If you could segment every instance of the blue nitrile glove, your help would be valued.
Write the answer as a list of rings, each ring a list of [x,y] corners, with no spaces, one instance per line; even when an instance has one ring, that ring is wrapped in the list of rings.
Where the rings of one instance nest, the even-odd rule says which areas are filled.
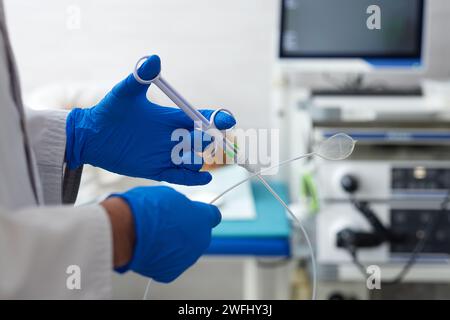
[[[172,132],[176,129],[181,128],[188,129],[193,136],[193,121],[189,118],[178,108],[164,107],[149,102],[146,96],[148,85],[144,85],[137,82],[131,73],[126,79],[119,83],[94,107],[87,109],[73,109],[68,116],[66,128],[67,137],[66,160],[69,168],[73,169],[85,164],[100,167],[109,171],[129,176],[145,178],[179,184],[194,185],[207,184],[211,179],[211,175],[207,172],[199,172],[203,161],[194,153],[190,152],[182,155],[182,159],[193,160],[196,156],[198,164],[190,164],[186,161],[174,165],[171,158],[171,151],[180,141],[171,141]],[[144,79],[151,79],[160,72],[160,60],[158,56],[150,56],[138,70],[139,76]],[[235,119],[227,113],[220,112],[215,119],[215,124],[218,129],[226,129],[232,127],[235,123]],[[202,114],[209,119],[214,110],[201,110]],[[205,148],[208,143],[204,143],[201,147]]]
[[[172,281],[197,261],[209,246],[211,238],[211,230],[221,222],[221,215],[216,206],[200,202],[192,201],[182,194],[169,187],[155,186],[157,187],[138,187],[124,193],[111,195],[120,197],[126,201],[130,207],[134,218],[136,241],[133,257],[128,265],[115,269],[119,272],[133,271],[157,281],[166,283]]]

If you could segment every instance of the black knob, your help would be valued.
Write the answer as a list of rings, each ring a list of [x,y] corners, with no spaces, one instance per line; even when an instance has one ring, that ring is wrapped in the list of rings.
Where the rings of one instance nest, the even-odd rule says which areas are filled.
[[[359,184],[357,178],[351,175],[344,175],[341,179],[341,185],[344,190],[349,193],[353,193],[358,190]]]

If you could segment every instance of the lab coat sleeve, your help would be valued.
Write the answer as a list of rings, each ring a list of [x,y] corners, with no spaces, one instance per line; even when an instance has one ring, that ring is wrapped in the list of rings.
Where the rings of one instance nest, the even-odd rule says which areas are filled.
[[[103,208],[98,205],[81,207],[63,206],[33,208],[12,212],[0,209],[0,299],[14,298],[63,299],[99,299],[110,298],[111,294],[112,259],[112,240],[110,222]]]
[[[27,127],[30,138],[32,148],[36,158],[45,204],[50,205],[65,203],[74,203],[77,195],[81,176],[82,167],[76,170],[70,170],[65,168],[66,126],[66,119],[69,111],[61,110],[47,110],[39,111],[27,110]]]

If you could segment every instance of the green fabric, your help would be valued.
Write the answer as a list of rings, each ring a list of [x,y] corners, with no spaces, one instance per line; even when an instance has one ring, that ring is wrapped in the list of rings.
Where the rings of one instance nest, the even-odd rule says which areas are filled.
[[[308,202],[309,212],[314,214],[318,212],[319,210],[319,202],[317,194],[317,191],[314,183],[312,174],[310,173],[305,173],[302,178],[301,181],[301,194],[304,199],[304,200]]]

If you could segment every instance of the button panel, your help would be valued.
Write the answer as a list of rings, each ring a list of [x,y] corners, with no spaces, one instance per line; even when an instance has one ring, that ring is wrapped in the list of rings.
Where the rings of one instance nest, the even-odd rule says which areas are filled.
[[[392,190],[450,190],[450,168],[429,168],[421,166],[409,168],[392,168],[391,185]]]
[[[410,209],[396,209],[391,211],[391,230],[394,234],[402,236],[404,240],[391,244],[390,249],[391,253],[411,253],[414,249],[416,245],[424,235],[432,218],[438,220],[434,222],[434,230],[428,237],[422,253],[445,254],[450,254],[450,211],[434,210],[426,209],[422,210]]]

